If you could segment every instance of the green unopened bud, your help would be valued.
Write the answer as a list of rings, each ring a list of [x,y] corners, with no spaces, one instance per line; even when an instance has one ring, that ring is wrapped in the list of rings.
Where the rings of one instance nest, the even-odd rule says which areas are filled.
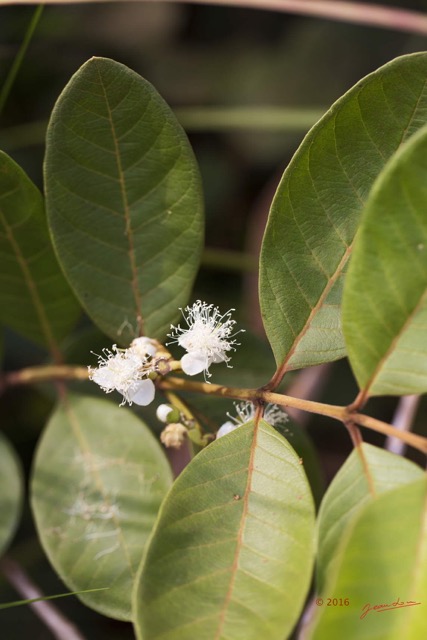
[[[170,405],[166,404],[160,404],[156,411],[156,415],[158,419],[162,422],[167,423],[176,423],[180,421],[180,413],[178,409]]]

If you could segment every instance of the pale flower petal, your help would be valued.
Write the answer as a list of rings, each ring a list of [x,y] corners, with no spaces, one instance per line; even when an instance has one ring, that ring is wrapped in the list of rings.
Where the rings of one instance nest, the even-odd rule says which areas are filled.
[[[188,375],[192,376],[202,372],[202,371],[207,370],[209,365],[208,361],[206,357],[203,353],[197,352],[192,353],[186,353],[181,360],[181,367],[184,372]]]
[[[217,439],[226,435],[235,430],[239,425],[236,424],[230,421],[227,421],[220,427],[216,435]]]
[[[129,403],[134,403],[140,406],[146,406],[150,404],[154,399],[155,395],[155,385],[151,379],[146,379],[138,382],[132,390],[128,391],[127,396]]]
[[[89,366],[89,375],[90,379],[100,386],[104,391],[109,392],[115,390],[116,376],[115,372],[111,370],[106,367],[96,368],[98,369],[91,369]]]

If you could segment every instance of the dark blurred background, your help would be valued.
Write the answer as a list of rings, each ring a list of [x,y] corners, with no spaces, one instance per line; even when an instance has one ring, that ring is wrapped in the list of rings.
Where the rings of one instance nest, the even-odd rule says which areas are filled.
[[[398,55],[427,49],[427,38],[409,33],[286,14],[227,7],[135,2],[131,3],[46,6],[0,120],[0,147],[14,158],[42,189],[44,133],[53,104],[72,74],[91,56],[108,56],[127,65],[149,80],[172,107],[187,131],[202,171],[206,206],[206,250],[194,295],[224,308],[236,307],[240,326],[252,330],[242,335],[240,353],[233,358],[234,368],[215,375],[214,381],[257,386],[266,383],[274,371],[274,362],[259,320],[256,270],[258,251],[271,199],[283,171],[309,127],[339,97],[359,79]],[[34,447],[53,405],[51,388],[16,389],[0,398],[1,428],[20,453],[28,478]],[[293,374],[284,384],[296,393],[334,404],[349,404],[358,392],[346,360],[312,372],[310,379]],[[9,552],[47,595],[67,591],[50,568],[38,544],[27,504],[19,531]],[[350,439],[342,426],[324,418],[309,416],[303,423],[315,446],[325,480],[329,481],[351,450]],[[74,622],[87,640],[133,638],[132,626],[100,617],[71,597],[54,603]],[[0,83],[4,82],[34,12],[34,6],[0,7]],[[7,640],[50,640],[54,637],[27,606],[0,611],[0,638]],[[42,362],[46,355],[10,331],[5,329],[3,359],[6,370]],[[371,401],[366,412],[391,422],[398,401],[391,398]],[[0,574],[0,603],[19,599],[17,594]],[[86,364],[94,361],[88,349],[76,351],[70,342],[70,360]],[[214,429],[221,412],[234,409],[229,401],[206,413]],[[424,420],[426,401],[421,402],[414,429],[426,435]],[[425,2],[400,2],[406,9],[425,10]],[[366,440],[383,445],[384,439],[365,431]],[[243,126],[250,107],[264,110],[252,113],[250,126]],[[102,336],[95,336],[94,343],[109,344]],[[86,331],[87,322],[82,321],[80,329]],[[407,455],[418,460],[412,450]]]

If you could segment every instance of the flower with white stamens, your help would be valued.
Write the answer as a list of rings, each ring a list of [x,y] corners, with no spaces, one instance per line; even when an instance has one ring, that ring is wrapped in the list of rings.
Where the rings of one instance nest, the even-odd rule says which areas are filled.
[[[210,377],[209,368],[212,363],[226,362],[227,367],[230,359],[228,352],[235,349],[235,345],[239,344],[232,337],[237,334],[234,331],[235,321],[231,319],[231,313],[235,309],[231,309],[222,315],[217,307],[199,300],[181,311],[187,326],[184,330],[180,325],[176,327],[171,324],[172,333],[168,334],[171,339],[188,352],[181,360],[182,371],[191,376],[204,371],[206,377]]]
[[[104,349],[102,356],[98,356],[98,368],[88,367],[90,379],[96,383],[107,393],[117,390],[124,397],[121,406],[127,402],[131,405],[133,403],[143,406],[150,404],[154,398],[155,388],[153,381],[147,377],[154,369],[151,363],[145,355],[141,355],[133,346],[128,349],[121,349],[113,345],[112,350]]]
[[[217,433],[217,438],[224,436],[240,426],[249,422],[254,419],[256,410],[255,404],[249,401],[245,402],[239,403],[234,403],[237,415],[236,417],[227,412],[227,415],[230,419],[221,426]],[[270,403],[266,405],[263,418],[267,423],[274,427],[286,423],[289,419],[287,413],[277,405]]]

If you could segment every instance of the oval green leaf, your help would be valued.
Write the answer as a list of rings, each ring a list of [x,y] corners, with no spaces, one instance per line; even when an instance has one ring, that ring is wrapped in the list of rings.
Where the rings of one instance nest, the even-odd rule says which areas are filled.
[[[304,636],[311,640],[330,640],[334,638],[345,638],[349,640],[363,640],[367,638],[374,640],[418,640],[427,637],[427,619],[425,611],[427,600],[427,481],[425,477],[415,482],[385,493],[363,508],[349,530],[347,538],[339,552],[339,558],[335,573],[327,583],[324,591],[323,606],[317,608],[311,631]],[[327,598],[348,599],[348,605],[327,606]]]
[[[110,617],[126,620],[131,619],[131,593],[134,580],[146,542],[156,518],[160,504],[171,483],[171,473],[162,449],[143,422],[129,410],[117,407],[108,401],[68,395],[54,413],[41,439],[35,460],[32,479],[32,505],[41,542],[53,566],[69,589],[75,591],[100,588],[108,590],[79,595],[85,604]]]
[[[323,592],[325,582],[337,557],[337,550],[347,528],[367,502],[374,500],[376,496],[402,485],[410,483],[424,475],[422,469],[407,459],[366,443],[362,445],[353,451],[334,478],[325,495],[319,511],[317,524],[318,536],[317,571],[316,579],[318,593]]]
[[[427,127],[424,127],[403,146],[389,162],[375,184],[365,210],[347,277],[343,300],[343,325],[350,362],[364,397],[379,395],[403,395],[427,392],[427,217],[426,213],[427,191]]]
[[[203,233],[201,184],[197,166],[186,136],[167,105],[150,84],[125,66],[109,59],[93,58],[83,65],[73,77],[57,101],[48,127],[45,172],[47,210],[55,246],[66,276],[85,309],[101,330],[116,341],[126,344],[136,336],[143,334],[162,339],[178,313],[178,308],[186,304],[198,266]]]
[[[427,53],[421,53],[398,58],[365,78],[342,97],[308,134],[284,174],[273,202],[263,243],[260,265],[260,300],[265,328],[277,362],[276,382],[286,371],[337,359],[345,355],[345,346],[341,328],[340,307],[344,275],[362,210],[374,181],[388,160],[405,140],[420,128],[427,120],[427,93],[425,87],[427,72]]]
[[[65,336],[76,322],[79,312],[79,307],[62,273],[54,253],[47,225],[42,195],[25,173],[6,153],[0,152],[0,320],[25,336],[48,347],[53,354],[58,354],[57,341]]]
[[[23,476],[20,462],[11,446],[4,436],[0,432],[0,556],[4,553],[14,534],[20,518],[22,506],[23,494]]]
[[[192,640],[199,637],[208,640],[231,638],[235,640],[282,640],[296,622],[310,583],[313,558],[314,506],[304,470],[292,447],[267,423],[261,420],[258,426],[248,423],[210,445],[196,457],[178,478],[163,505],[147,551],[135,593],[134,612],[137,635],[140,640]]]

